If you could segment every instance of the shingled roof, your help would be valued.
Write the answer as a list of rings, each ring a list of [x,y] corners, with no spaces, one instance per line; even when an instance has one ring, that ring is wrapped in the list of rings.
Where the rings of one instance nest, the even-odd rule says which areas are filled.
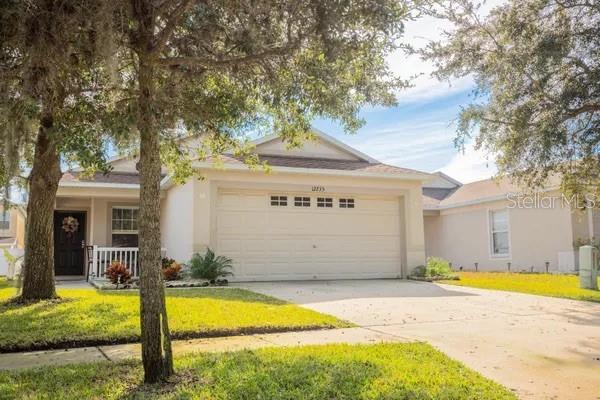
[[[283,156],[260,155],[260,162],[265,161],[269,166],[278,167],[331,170],[361,172],[379,174],[396,174],[400,175],[411,174],[419,175],[424,173],[416,170],[398,167],[380,163],[374,163],[363,161],[324,159],[320,158],[295,157]],[[224,164],[243,165],[243,159],[231,156],[224,155],[219,158]],[[212,163],[215,159],[209,159]]]
[[[64,173],[61,179],[60,183],[88,182],[122,184],[139,184],[139,174],[135,173],[116,172],[112,172],[108,174],[104,174],[99,172],[90,177],[83,176],[81,172],[73,171],[69,171]]]
[[[392,175],[400,175],[413,174],[417,176],[424,173],[419,171],[405,168],[397,167],[381,163],[374,163],[363,161],[341,160],[297,157],[277,156],[269,156],[263,155],[259,157],[261,162],[265,161],[269,166],[276,167],[282,167],[304,169],[316,169],[338,171],[346,171]],[[98,183],[127,184],[139,184],[139,175],[136,173],[120,172],[113,172],[105,174],[99,172],[90,177],[83,176],[81,172],[73,171],[64,172],[61,183],[93,182]],[[220,161],[226,165],[231,165],[244,166],[243,159],[227,155],[220,156]],[[213,164],[217,159],[211,158],[206,161]]]
[[[512,193],[526,193],[530,190],[513,183],[508,177],[497,179],[488,179],[461,185],[453,189],[423,188],[423,203],[425,207],[431,209],[460,206],[468,203],[477,202],[492,201]],[[551,177],[545,187],[549,188],[557,187],[561,181],[556,177]]]

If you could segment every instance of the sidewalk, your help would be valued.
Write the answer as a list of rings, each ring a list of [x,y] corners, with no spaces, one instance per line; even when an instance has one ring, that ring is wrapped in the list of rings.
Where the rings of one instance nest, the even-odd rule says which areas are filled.
[[[274,346],[292,346],[337,343],[341,342],[359,344],[400,341],[409,341],[404,338],[370,329],[369,328],[354,328],[323,330],[240,336],[173,341],[173,352],[175,356],[193,352],[211,352],[232,351]],[[45,366],[53,366],[77,363],[108,361],[114,362],[131,358],[141,358],[141,345],[137,343],[118,345],[87,347],[58,350],[0,354],[0,370],[12,370]]]

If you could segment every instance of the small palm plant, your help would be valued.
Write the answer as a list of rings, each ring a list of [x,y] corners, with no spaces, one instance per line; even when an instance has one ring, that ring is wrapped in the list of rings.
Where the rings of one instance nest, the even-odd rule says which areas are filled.
[[[211,282],[223,277],[234,275],[231,271],[233,260],[224,256],[217,256],[209,247],[204,256],[198,253],[194,254],[190,262],[191,277],[199,279],[205,279]]]

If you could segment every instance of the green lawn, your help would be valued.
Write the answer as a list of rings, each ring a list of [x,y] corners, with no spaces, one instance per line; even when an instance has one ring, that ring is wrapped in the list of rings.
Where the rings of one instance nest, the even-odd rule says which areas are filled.
[[[547,296],[589,301],[600,302],[600,291],[588,290],[579,288],[579,277],[571,275],[535,274],[516,273],[468,272],[458,273],[460,280],[456,281],[440,281],[447,284],[510,291]]]
[[[0,277],[0,352],[27,349],[60,348],[99,343],[112,343],[138,341],[139,335],[139,297],[137,291],[100,291],[80,289],[59,289],[60,301],[47,301],[25,306],[9,304],[5,301],[15,295],[15,289],[9,286],[4,279]],[[219,288],[201,288],[197,289],[167,289],[167,304],[170,328],[175,338],[233,335],[243,333],[342,327],[351,325],[333,317],[300,307],[277,299],[241,289]]]
[[[242,399],[288,400],[357,399],[410,399],[499,400],[516,398],[509,390],[485,378],[424,343],[310,346],[286,348],[275,348],[227,353],[189,355],[175,360],[176,375],[170,384],[162,387],[140,385],[141,368],[138,362],[85,364],[28,370],[23,372],[0,373],[0,398],[41,399],[65,400],[74,399]]]

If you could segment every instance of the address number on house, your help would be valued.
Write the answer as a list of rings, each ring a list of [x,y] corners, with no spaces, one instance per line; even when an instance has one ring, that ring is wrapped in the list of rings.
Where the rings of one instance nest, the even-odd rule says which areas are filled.
[[[312,192],[325,192],[325,187],[321,186],[312,186]]]

